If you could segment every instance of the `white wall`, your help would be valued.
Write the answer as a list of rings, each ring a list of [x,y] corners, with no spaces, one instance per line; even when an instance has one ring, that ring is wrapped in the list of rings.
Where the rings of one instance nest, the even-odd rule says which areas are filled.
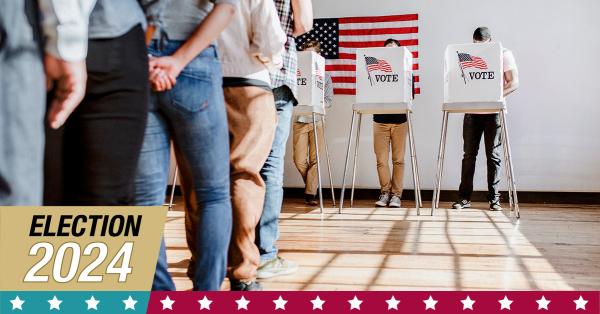
[[[558,0],[401,0],[313,0],[315,17],[370,16],[415,13],[420,15],[419,56],[422,95],[417,97],[414,122],[422,185],[423,190],[433,188],[442,115],[440,109],[443,93],[443,52],[447,44],[469,42],[474,29],[481,24],[490,27],[495,39],[514,52],[519,67],[521,87],[509,100],[509,124],[518,189],[532,191],[573,191],[600,192],[600,35],[599,0],[562,1]],[[332,154],[334,185],[340,186],[347,142],[353,97],[336,95],[333,109],[329,113],[327,136]],[[462,116],[456,115],[450,118],[443,189],[458,189],[462,148]],[[363,120],[357,187],[378,188],[372,142],[371,116]],[[293,187],[303,186],[301,180],[292,162],[290,141],[286,158],[286,186]],[[482,146],[476,176],[476,190],[485,190],[485,155]],[[406,171],[406,187],[411,188],[410,171]]]

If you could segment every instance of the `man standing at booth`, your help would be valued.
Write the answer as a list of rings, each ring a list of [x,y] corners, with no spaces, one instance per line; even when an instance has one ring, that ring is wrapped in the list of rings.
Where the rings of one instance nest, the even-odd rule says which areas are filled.
[[[465,114],[463,125],[464,154],[462,162],[461,181],[459,189],[459,199],[451,206],[456,209],[470,208],[473,189],[473,180],[475,169],[477,156],[482,135],[484,136],[484,141],[487,160],[488,199],[490,210],[495,211],[503,210],[500,204],[499,182],[502,152],[500,114],[495,112],[494,114]],[[510,50],[504,48],[502,52],[503,75],[504,79],[503,92],[504,97],[515,91],[519,86],[518,72],[514,56]],[[486,43],[491,41],[491,35],[490,30],[486,27],[478,27],[473,34],[473,39],[474,43]]]

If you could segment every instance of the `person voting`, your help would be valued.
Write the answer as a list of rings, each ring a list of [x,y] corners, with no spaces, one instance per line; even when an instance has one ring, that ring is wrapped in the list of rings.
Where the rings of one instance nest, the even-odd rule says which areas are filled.
[[[461,180],[458,200],[451,206],[456,209],[470,208],[473,189],[473,180],[478,152],[482,135],[484,140],[487,162],[488,200],[490,210],[495,211],[501,210],[499,187],[501,162],[503,153],[501,139],[501,120],[499,112],[491,114],[465,114],[463,124],[464,155],[462,161]],[[509,50],[503,47],[502,52],[503,84],[503,96],[505,97],[515,91],[519,85],[517,65],[513,53]],[[473,33],[473,43],[486,43],[491,42],[491,31],[486,27],[479,27]],[[478,57],[459,53],[458,58],[461,66],[477,66],[480,61]]]

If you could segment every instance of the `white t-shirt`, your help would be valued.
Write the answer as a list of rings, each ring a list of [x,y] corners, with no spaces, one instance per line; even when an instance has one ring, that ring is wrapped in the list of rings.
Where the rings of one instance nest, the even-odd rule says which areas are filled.
[[[513,53],[508,49],[504,48],[502,52],[503,58],[503,72],[506,72],[512,70],[517,70],[517,67],[515,59]]]

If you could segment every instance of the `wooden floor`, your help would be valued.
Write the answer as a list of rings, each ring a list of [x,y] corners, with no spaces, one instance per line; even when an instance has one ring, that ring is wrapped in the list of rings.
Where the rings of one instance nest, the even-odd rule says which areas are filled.
[[[309,207],[299,200],[286,200],[281,218],[281,234],[279,245],[281,256],[301,264],[297,274],[260,281],[266,290],[520,290],[524,289],[565,290],[600,290],[600,206],[521,204],[522,218],[516,222],[507,216],[509,212],[491,212],[483,209],[488,204],[474,203],[475,208],[461,211],[440,209],[432,216],[417,216],[415,209],[374,209],[370,201],[357,201],[354,209],[346,209],[340,216],[336,209],[328,208],[322,216],[317,209]],[[179,291],[191,289],[191,283],[185,275],[189,253],[186,246],[182,212],[178,206],[169,215],[166,231],[169,266]],[[408,201],[404,206],[415,206]]]

